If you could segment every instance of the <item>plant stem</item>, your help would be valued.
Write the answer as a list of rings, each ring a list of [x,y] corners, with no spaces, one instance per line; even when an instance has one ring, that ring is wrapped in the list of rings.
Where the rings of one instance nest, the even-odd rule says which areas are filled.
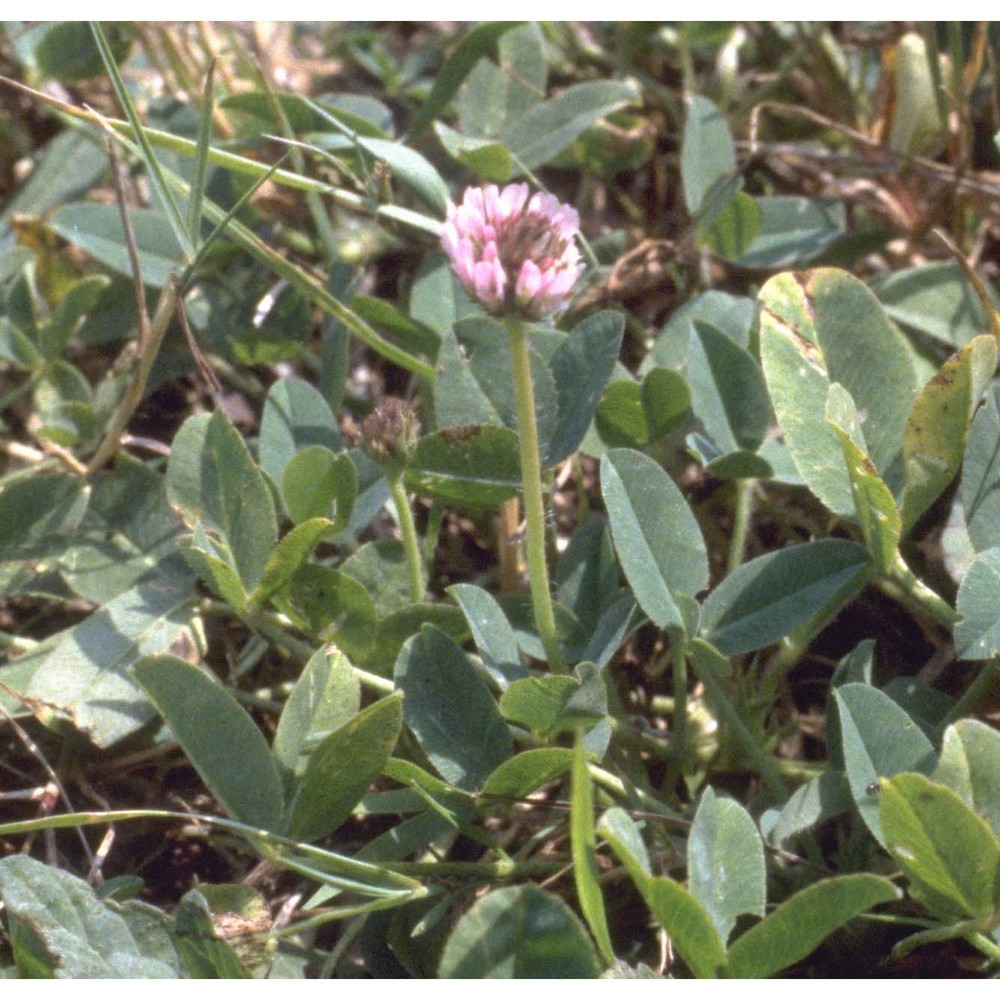
[[[955,703],[944,719],[943,725],[949,724],[974,713],[977,706],[984,695],[996,678],[1000,660],[993,659],[984,663],[977,675],[966,690]]]
[[[135,371],[131,382],[114,413],[100,445],[88,463],[86,471],[88,476],[92,476],[114,457],[120,446],[121,435],[141,400],[152,369],[178,301],[177,286],[170,280],[162,290],[155,313],[149,324],[148,337],[137,359]]]
[[[742,562],[746,546],[746,540],[752,506],[755,481],[751,479],[739,480],[735,483],[736,493],[736,499],[732,532],[728,554],[726,571],[729,576]]]
[[[721,687],[711,673],[705,670],[698,670],[697,660],[693,660],[692,665],[716,709],[723,718],[743,747],[751,764],[758,772],[771,793],[778,802],[785,802],[788,791],[776,767],[771,758],[758,743]]]
[[[518,430],[526,525],[525,547],[535,624],[544,649],[550,670],[556,673],[566,673],[567,669],[558,639],[550,591],[545,542],[545,522],[541,478],[541,467],[530,361],[525,325],[521,320],[511,317],[506,320],[511,354],[518,422]]]
[[[419,542],[408,497],[400,477],[396,476],[389,479],[391,494],[396,510],[408,570],[411,600],[415,603],[422,601],[426,590]]]
[[[925,617],[930,619],[950,633],[960,616],[942,597],[917,578],[917,577],[898,553],[884,580],[894,587],[898,598]]]

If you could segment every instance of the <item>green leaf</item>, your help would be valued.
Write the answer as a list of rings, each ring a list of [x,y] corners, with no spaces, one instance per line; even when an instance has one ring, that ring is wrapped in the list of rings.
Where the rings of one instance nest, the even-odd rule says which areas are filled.
[[[543,736],[579,726],[591,724],[605,714],[606,706],[597,705],[592,707],[586,704],[589,692],[577,677],[548,675],[514,680],[500,698],[500,708],[505,718]]]
[[[669,878],[651,876],[648,857],[635,823],[620,810],[609,810],[601,820],[599,830],[629,874],[656,920],[669,934],[674,948],[696,978],[716,978],[723,974],[726,963],[725,945],[709,913],[691,893]]]
[[[978,554],[961,581],[956,601],[956,609],[961,617],[954,629],[956,653],[960,658],[970,660],[990,660],[1000,655],[1000,548],[990,548]]]
[[[313,552],[319,542],[329,537],[332,533],[333,523],[323,517],[316,517],[298,524],[282,538],[268,559],[259,583],[248,598],[251,611],[259,610],[280,590],[285,587]]]
[[[395,677],[397,686],[404,694],[404,719],[430,760],[447,781],[465,790],[479,789],[492,772],[511,755],[512,744],[509,732],[489,691],[459,647],[444,633],[433,626],[428,626],[405,643],[396,662]]]
[[[0,861],[0,894],[10,925],[15,958],[23,978],[94,979],[122,978],[143,979],[180,978],[177,961],[164,960],[162,942],[145,941],[135,933],[116,905],[99,900],[90,886],[67,872],[41,863],[28,856],[15,854]]]
[[[760,348],[762,365],[776,417],[788,450],[803,481],[831,512],[849,518],[854,516],[854,502],[838,438],[815,401],[826,398],[831,384],[822,355],[816,343],[815,326],[802,289],[791,274],[783,274],[769,280],[761,290]]]
[[[707,787],[702,796],[688,837],[687,852],[689,887],[691,894],[708,910],[723,942],[729,937],[738,917],[744,914],[764,916],[766,897],[766,876],[763,843],[752,818],[738,802],[727,798],[717,798],[711,788]]]
[[[94,307],[101,294],[112,282],[104,275],[92,275],[75,282],[60,301],[49,323],[39,331],[39,345],[46,358],[52,359],[59,355],[84,318]]]
[[[493,343],[483,349],[477,349],[470,358],[452,330],[444,332],[438,358],[439,372],[434,384],[434,413],[439,429],[476,424],[504,425],[505,421],[491,395],[510,370],[509,350],[505,350],[506,332],[500,324],[488,318],[464,321],[486,328],[493,334]]]
[[[322,445],[335,454],[342,450],[336,419],[328,403],[316,388],[304,380],[294,376],[288,376],[272,384],[266,399],[261,419],[258,453],[261,467],[276,485],[282,484],[285,467],[296,453],[314,445]]]
[[[595,413],[595,425],[603,442],[612,447],[642,446],[650,442],[652,434],[647,413],[643,404],[641,385],[630,379],[620,379],[612,382],[606,389]],[[683,377],[677,372],[675,377],[686,387]],[[687,395],[690,400],[689,389]]]
[[[652,368],[645,373],[641,388],[641,401],[649,431],[649,440],[656,440],[675,430],[690,411],[692,399],[690,386],[680,373],[666,368]]]
[[[572,767],[570,831],[574,878],[581,910],[595,940],[602,959],[606,964],[613,964],[615,957],[608,929],[606,912],[598,876],[598,871],[592,785],[583,743],[578,734]]]
[[[206,420],[201,414],[189,418],[175,436],[167,471],[167,486],[169,499],[190,525],[201,522],[210,530],[217,532],[227,547],[244,588],[249,591],[258,584],[277,541],[277,522],[271,493],[262,474],[251,458],[244,441],[222,410],[217,410]]]
[[[916,396],[915,375],[908,347],[872,295],[858,280],[834,268],[811,271],[799,282],[790,275],[779,275],[762,288],[761,351],[763,366],[778,422],[803,481],[834,513],[852,517],[854,505],[838,439],[814,404],[817,398],[825,399],[831,382],[839,382],[851,396],[859,414],[864,414],[863,433],[869,456],[895,497],[901,492],[905,476],[902,435]]]
[[[443,251],[433,251],[426,256],[410,290],[409,313],[413,319],[435,332],[444,341],[458,320],[465,318],[481,317],[481,310],[470,298],[453,272]],[[446,373],[439,371],[434,385],[441,376]]]
[[[392,539],[380,539],[362,545],[347,559],[341,564],[341,570],[361,583],[376,602],[379,612],[383,615],[405,609],[412,604],[409,587],[409,579],[403,547],[400,542]]]
[[[606,311],[588,317],[576,325],[549,360],[558,400],[558,416],[543,460],[548,467],[557,464],[570,455],[579,447],[593,418],[603,392],[616,365],[624,328],[624,318],[616,312]]]
[[[876,838],[885,846],[884,836],[879,824],[879,800],[877,781],[905,771],[929,772],[935,767],[936,757],[932,744],[905,711],[878,689],[862,684],[846,684],[833,691],[840,726],[843,757],[852,796],[864,821]]]
[[[354,134],[377,138],[388,138],[387,128],[391,128],[391,115],[382,103],[376,99],[343,94],[330,96],[327,100],[314,100],[293,92],[280,91],[269,94],[259,90],[228,94],[220,103],[221,108],[238,110],[256,118],[255,126],[258,132],[278,132],[282,126],[279,118],[283,115],[292,131],[298,134],[314,132],[327,132],[351,138]],[[280,107],[281,116],[276,113],[275,100]]]
[[[395,747],[403,722],[401,697],[393,695],[376,702],[324,738],[309,755],[306,767],[288,809],[287,834],[296,839],[308,842],[319,839],[334,831],[348,818],[362,796],[380,772]]]
[[[825,772],[798,788],[783,806],[768,834],[769,842],[780,847],[785,846],[800,833],[813,828],[824,821],[848,811],[854,802],[845,774],[840,770]]]
[[[926,41],[918,32],[910,31],[903,35],[895,46],[893,62],[895,71],[894,92],[896,96],[887,143],[893,151],[912,156],[935,156],[943,148],[947,135],[945,123],[941,119],[937,97],[938,84],[929,60],[938,57],[928,52]]]
[[[448,592],[456,601],[463,611],[484,664],[500,685],[505,687],[513,681],[527,676],[527,670],[522,663],[515,633],[502,609],[493,596],[481,588],[471,584],[459,583],[448,588]]]
[[[180,578],[188,576],[177,545],[182,526],[167,503],[162,474],[126,454],[118,454],[112,473],[96,477],[86,522],[88,531],[76,540],[65,554],[63,576],[75,592],[97,604],[104,604],[135,585],[149,573]]]
[[[742,191],[737,191],[718,213],[712,213],[697,226],[699,243],[716,255],[729,260],[736,260],[750,249],[762,228],[763,213],[758,200]]]
[[[178,949],[190,976],[197,979],[249,979],[249,975],[237,959],[231,945],[217,937],[207,899],[196,889],[192,889],[183,896],[177,908],[174,919],[174,931]]]
[[[440,114],[482,56],[493,51],[500,36],[518,26],[518,22],[487,22],[477,26],[462,36],[444,66],[437,72],[431,92],[416,114],[409,130],[408,138],[412,139]]]
[[[496,507],[516,494],[522,484],[517,434],[511,429],[481,425],[451,428],[421,437],[405,474],[406,485],[412,490],[450,504],[470,508]]]
[[[19,553],[30,553],[33,546],[48,540],[54,535],[71,532],[80,525],[90,501],[91,489],[81,477],[62,473],[51,473],[8,482],[0,490],[0,556],[4,561],[16,559]]]
[[[711,917],[699,901],[688,890],[668,877],[647,877],[636,882],[657,923],[669,934],[674,947],[693,975],[699,978],[719,978],[726,966],[725,946]],[[637,876],[630,871],[634,880]]]
[[[129,675],[129,667],[142,656],[163,652],[178,642],[196,646],[192,628],[194,595],[190,581],[163,576],[137,584],[64,633],[35,671],[26,694],[68,715],[70,721],[99,747],[107,747],[139,729],[154,716],[153,708]]]
[[[357,715],[361,702],[361,683],[357,678],[346,656],[333,644],[313,653],[295,684],[282,710],[271,749],[278,762],[289,775],[301,775],[307,761],[302,752],[304,746],[312,738],[339,728]]]
[[[414,149],[402,143],[381,139],[358,136],[356,140],[358,146],[380,161],[384,162],[403,186],[407,188],[429,208],[441,217],[445,215],[449,199],[447,186],[438,172],[426,158]]]
[[[41,73],[46,76],[52,76],[65,83],[76,83],[100,75],[104,67],[90,29],[86,22],[76,21],[63,21],[49,26],[34,52],[34,58]],[[116,59],[123,60],[128,56],[133,37],[133,27],[126,22],[112,22],[107,26],[108,44]]]
[[[759,197],[754,199],[759,213],[758,232],[748,249],[737,258],[736,263],[747,268],[776,269],[803,263],[815,257],[842,237],[846,231],[846,216],[843,203],[837,199],[779,195]]]
[[[482,898],[461,918],[445,945],[439,969],[441,979],[543,979],[550,978],[571,979],[594,978],[599,974],[597,960],[580,921],[559,898],[529,884],[499,889]]]
[[[695,595],[708,584],[708,566],[706,550],[698,525],[681,492],[662,468],[654,461],[641,453],[625,449],[607,452],[601,463],[601,485],[616,549],[624,571],[639,603],[652,620],[662,628],[682,625],[675,601],[675,594]]]
[[[763,373],[751,354],[723,332],[701,320],[695,320],[692,325],[687,377],[691,390],[691,406],[699,421],[718,449],[724,453],[744,449],[752,452],[761,446],[771,421],[771,410]]]
[[[904,773],[882,782],[880,798],[880,822],[887,848],[908,878],[910,894],[946,923],[962,917],[981,919],[995,925],[998,900],[998,876],[1000,872],[1000,842],[990,827],[952,790],[936,783],[921,774]]]
[[[1000,437],[1000,387],[994,387],[986,396],[982,406],[974,417],[965,448],[960,486],[960,493],[969,535],[976,552],[1000,546],[1000,450],[995,446]]]
[[[932,776],[933,780],[951,788],[989,824],[996,835],[1000,837],[1000,733],[980,721],[967,718],[948,726],[944,734],[940,758]]]
[[[209,536],[200,522],[195,527],[192,535],[179,539],[179,547],[186,561],[198,576],[211,586],[213,590],[229,604],[237,614],[246,614],[248,610],[248,595],[232,563],[232,557],[226,546]]]
[[[479,179],[496,183],[506,183],[514,174],[514,161],[508,149],[499,140],[482,138],[461,134],[438,120],[434,125],[434,131],[446,152],[460,162]]]
[[[289,584],[290,600],[298,611],[305,615],[308,626],[317,635],[332,627],[333,638],[349,657],[356,659],[370,649],[375,639],[377,612],[375,602],[362,583],[347,574],[324,565],[306,564],[299,569]]]
[[[382,299],[363,295],[354,295],[351,300],[351,306],[355,313],[378,329],[389,333],[393,339],[412,351],[435,357],[439,351],[441,339],[437,332],[399,309],[391,303]]]
[[[902,526],[899,511],[892,495],[864,450],[864,442],[856,409],[850,395],[837,382],[830,385],[826,403],[826,418],[839,439],[854,498],[856,518],[876,572],[886,574],[897,559]]]
[[[816,336],[831,380],[841,383],[854,400],[859,413],[864,413],[863,430],[870,457],[895,496],[899,495],[904,479],[903,452],[903,433],[917,395],[914,370],[909,348],[872,293],[857,279],[845,272],[834,269],[821,269],[810,272],[805,288],[806,297],[815,315]]]
[[[623,862],[630,873],[637,873],[641,881],[642,874],[651,875],[651,868],[648,853],[639,828],[635,820],[621,807],[613,806],[603,813],[598,823],[598,832],[613,848],[616,854]]]
[[[283,503],[294,523],[300,524],[312,518],[332,517],[331,536],[347,528],[357,493],[357,473],[349,454],[334,455],[325,445],[311,445],[298,452],[285,464],[280,482]]]
[[[512,362],[507,331],[501,323],[487,317],[462,320],[443,339],[438,364],[441,373],[435,383],[435,414],[438,430],[473,424],[491,424],[517,430],[516,396],[511,373]],[[537,329],[532,331],[529,353],[540,454],[547,457],[558,418],[559,405],[554,377],[547,360],[566,339],[565,334]]]
[[[19,330],[5,317],[0,317],[0,359],[7,362],[17,370],[24,371],[32,371],[41,367],[43,363],[42,357],[32,340]],[[0,272],[0,281],[4,277]]]
[[[897,899],[899,892],[888,879],[869,874],[855,874],[825,879],[798,892],[734,942],[729,951],[728,974],[733,978],[768,978],[808,956],[831,933],[852,919],[879,904]]]
[[[203,781],[231,817],[248,825],[278,832],[284,808],[282,785],[277,766],[259,729],[231,694],[206,672],[172,655],[144,656],[133,668],[133,673],[168,724]]]
[[[997,349],[995,338],[987,335],[977,337],[948,360],[917,397],[904,431],[904,459],[906,467],[906,481],[902,503],[904,531],[908,532],[954,478],[961,466],[974,413],[996,369]]]
[[[309,660],[295,684],[283,708],[274,737],[272,751],[276,759],[289,775],[301,775],[306,766],[306,758],[302,753],[303,746],[312,738],[341,727],[357,714],[360,704],[360,685],[347,658],[333,645],[316,651]]]
[[[685,202],[689,215],[696,216],[710,204],[710,198],[736,178],[737,168],[733,139],[726,119],[713,102],[706,97],[694,96],[690,98],[681,147],[681,173]],[[725,208],[725,201],[719,207]]]
[[[806,622],[826,620],[859,593],[871,575],[871,559],[862,545],[841,539],[822,539],[769,553],[740,566],[709,595],[702,609],[701,630],[703,637],[728,656],[772,645]]]
[[[674,312],[655,340],[651,349],[640,366],[639,373],[644,376],[654,367],[661,366],[671,369],[683,369],[687,362],[687,351],[693,331],[693,322],[700,320],[728,335],[731,339],[742,347],[749,349],[752,329],[756,327],[758,308],[754,300],[744,296],[736,296],[719,291],[711,290],[695,297]]]
[[[58,235],[80,247],[93,257],[114,271],[127,277],[132,277],[131,265],[119,210],[116,205],[78,202],[60,207],[49,220],[50,226]],[[137,246],[144,285],[160,289],[169,282],[171,272],[180,275],[184,268],[183,252],[166,215],[154,209],[130,208],[127,213]]]
[[[607,523],[602,521],[592,521],[585,524],[574,533],[560,559],[555,574],[556,596],[559,603],[573,612],[584,629],[592,633],[600,621],[602,615],[621,597],[620,574]]]
[[[521,166],[530,170],[545,163],[564,149],[594,123],[615,111],[640,100],[635,86],[628,81],[604,80],[573,84],[551,99],[538,103],[525,113],[514,118],[504,126],[499,136]]]
[[[952,261],[938,261],[900,270],[894,270],[872,279],[870,285],[890,316],[897,322],[922,332],[956,348],[963,347],[989,326],[989,320],[976,293],[959,265]]]
[[[7,198],[0,216],[0,250],[6,255],[15,256],[16,239],[10,226],[14,214],[44,217],[57,206],[71,202],[87,193],[106,173],[108,164],[106,154],[99,141],[92,133],[65,129],[34,152],[35,164],[26,181]],[[6,272],[0,264],[0,280],[4,280],[16,272]],[[66,163],[73,163],[73,171],[66,169]]]
[[[573,751],[565,748],[552,747],[524,751],[503,762],[489,777],[483,785],[482,796],[491,796],[503,799],[518,799],[525,798],[542,786],[570,769],[574,756]]]

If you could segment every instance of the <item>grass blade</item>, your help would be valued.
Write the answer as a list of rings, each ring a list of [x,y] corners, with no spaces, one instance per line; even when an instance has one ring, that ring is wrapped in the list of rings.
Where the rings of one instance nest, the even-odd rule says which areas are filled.
[[[213,90],[216,63],[214,59],[210,64],[205,84],[201,123],[198,138],[195,173],[188,202],[187,228],[193,240],[197,245],[201,221],[202,207],[207,175],[208,157],[212,136]]]
[[[90,25],[95,41],[116,96],[130,123],[151,183],[160,199],[179,244],[187,256],[193,255],[193,248],[187,226],[170,189],[165,182],[159,163],[146,136],[133,103],[125,85],[99,22],[93,21]]]

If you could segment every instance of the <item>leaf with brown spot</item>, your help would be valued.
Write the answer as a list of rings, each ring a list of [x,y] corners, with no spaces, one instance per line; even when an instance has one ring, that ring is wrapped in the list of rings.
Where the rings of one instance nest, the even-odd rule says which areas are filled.
[[[904,431],[903,450],[906,477],[902,500],[903,530],[907,534],[955,476],[960,468],[975,409],[996,368],[997,350],[993,337],[984,335],[976,338],[946,361],[940,370],[929,381],[915,401]]]

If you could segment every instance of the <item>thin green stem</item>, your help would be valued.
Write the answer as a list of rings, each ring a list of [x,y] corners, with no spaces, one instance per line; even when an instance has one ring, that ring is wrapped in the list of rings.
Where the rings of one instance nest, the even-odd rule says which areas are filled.
[[[671,659],[673,686],[673,696],[671,709],[672,727],[670,742],[671,755],[660,789],[666,793],[671,793],[683,771],[687,746],[688,680],[687,663],[683,642],[671,642]]]
[[[553,874],[567,867],[566,860],[533,859],[520,862],[508,859],[489,862],[465,862],[461,861],[421,862],[389,861],[379,862],[385,870],[414,878],[433,877],[465,878],[472,880],[490,882],[513,878],[529,879]]]
[[[698,670],[697,660],[692,660],[693,667],[718,712],[745,750],[749,762],[757,771],[777,801],[782,802],[787,798],[788,791],[783,780],[769,754],[764,751],[746,725],[722,688],[711,673],[705,670]]]
[[[305,662],[316,652],[314,647],[289,633],[290,626],[283,623],[279,617],[272,612],[260,611],[254,619],[254,629],[274,646],[285,649],[293,656]],[[392,680],[356,667],[352,667],[353,674],[364,686],[379,695],[388,695],[394,693],[396,689]],[[208,600],[201,604],[202,613],[237,619],[236,613],[227,605],[220,601]]]
[[[753,504],[753,494],[756,480],[750,479],[736,481],[736,501],[734,511],[734,518],[726,569],[727,575],[731,574],[742,562],[745,550],[750,516]]]
[[[993,683],[997,676],[1000,659],[994,658],[983,665],[975,678],[963,694],[955,703],[944,719],[944,725],[973,714],[986,692]]]
[[[626,784],[621,778],[594,764],[588,766],[591,777],[596,784],[614,795],[625,800],[647,812],[662,816],[666,819],[686,827],[690,826],[690,820],[670,808],[653,795],[632,784]]]
[[[420,546],[408,497],[401,478],[397,476],[389,479],[392,498],[395,506],[408,570],[411,600],[415,603],[422,601],[426,590]]]
[[[87,476],[93,476],[119,451],[121,435],[142,399],[152,369],[177,304],[178,298],[176,285],[171,280],[162,290],[155,313],[149,325],[147,342],[143,346],[136,363],[136,368],[131,382],[113,414],[103,439],[87,466]]]
[[[977,932],[967,935],[966,940],[984,954],[988,956],[993,963],[1000,963],[1000,947],[992,938],[985,934]]]
[[[950,632],[960,616],[942,597],[917,578],[898,552],[895,560],[884,580],[896,591],[896,596],[924,617],[930,619]]]
[[[545,539],[545,521],[541,477],[541,466],[530,360],[525,324],[512,316],[506,322],[509,337],[518,421],[518,430],[526,525],[525,547],[535,622],[551,671],[564,674],[567,669],[558,639],[549,583]]]

